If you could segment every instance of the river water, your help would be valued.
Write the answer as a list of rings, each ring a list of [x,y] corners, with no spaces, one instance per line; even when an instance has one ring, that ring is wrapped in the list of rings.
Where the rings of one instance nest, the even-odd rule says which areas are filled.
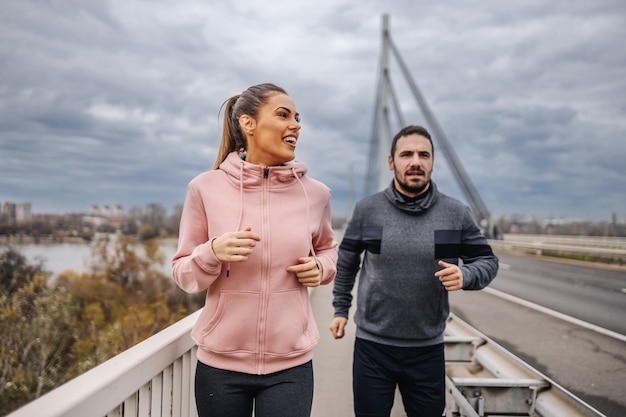
[[[20,244],[12,245],[12,247],[21,253],[32,263],[39,259],[43,260],[43,269],[52,273],[52,277],[56,276],[60,273],[67,270],[72,270],[78,273],[88,272],[91,256],[91,245],[88,243],[81,244],[69,243],[60,243],[56,244]],[[159,242],[160,249],[164,256],[164,263],[160,268],[167,276],[171,276],[171,260],[176,251],[176,239],[165,239]]]

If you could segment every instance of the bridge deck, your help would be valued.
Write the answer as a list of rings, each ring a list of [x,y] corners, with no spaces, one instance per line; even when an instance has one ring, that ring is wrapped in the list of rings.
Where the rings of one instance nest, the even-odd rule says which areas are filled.
[[[315,392],[312,413],[311,417],[347,417],[353,415],[352,377],[352,358],[355,333],[354,323],[351,321],[347,327],[344,339],[334,340],[328,328],[333,316],[332,297],[332,284],[321,286],[312,290],[311,301],[316,320],[321,334],[321,338],[316,348],[313,362],[315,375]],[[396,400],[390,417],[400,417],[405,415],[400,399],[396,395]]]

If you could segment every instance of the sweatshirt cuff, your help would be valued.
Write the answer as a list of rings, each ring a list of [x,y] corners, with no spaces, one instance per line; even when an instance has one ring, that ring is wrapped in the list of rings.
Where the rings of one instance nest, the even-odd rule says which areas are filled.
[[[212,248],[212,244],[213,238],[207,242],[197,246],[192,253],[192,257],[196,264],[205,272],[210,274],[219,273],[221,266],[221,262],[216,256]]]

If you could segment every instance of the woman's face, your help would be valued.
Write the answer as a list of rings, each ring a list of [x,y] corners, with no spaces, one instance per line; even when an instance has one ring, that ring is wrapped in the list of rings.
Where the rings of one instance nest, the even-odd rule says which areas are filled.
[[[260,166],[276,166],[290,161],[295,158],[295,150],[301,126],[299,114],[293,101],[288,95],[281,93],[274,93],[268,97],[267,102],[259,108],[258,113],[255,119],[245,115],[240,118],[240,123],[243,131],[247,137],[247,152],[246,161]]]

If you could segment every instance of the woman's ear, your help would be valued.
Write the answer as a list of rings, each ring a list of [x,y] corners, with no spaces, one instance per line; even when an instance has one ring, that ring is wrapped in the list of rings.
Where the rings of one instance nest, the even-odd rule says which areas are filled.
[[[248,136],[252,135],[256,126],[256,122],[253,118],[248,115],[241,115],[239,118],[239,123],[243,133],[245,133],[247,137]]]

